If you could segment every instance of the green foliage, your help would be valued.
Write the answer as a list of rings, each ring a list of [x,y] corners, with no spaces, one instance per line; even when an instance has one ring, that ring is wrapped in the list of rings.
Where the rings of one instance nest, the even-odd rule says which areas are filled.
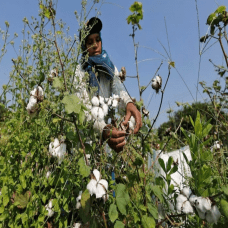
[[[142,29],[141,25],[139,23],[141,19],[142,21],[143,17],[142,3],[140,2],[135,1],[131,6],[129,9],[130,9],[130,11],[134,14],[129,15],[127,18],[127,23],[129,24],[131,23],[134,27],[134,24],[135,26],[136,24],[139,29]]]

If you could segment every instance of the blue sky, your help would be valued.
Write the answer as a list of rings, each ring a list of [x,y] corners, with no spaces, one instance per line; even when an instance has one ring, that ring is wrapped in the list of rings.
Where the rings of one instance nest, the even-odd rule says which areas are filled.
[[[161,113],[157,122],[156,127],[167,119],[167,111],[170,107],[175,110],[177,109],[175,101],[190,103],[196,99],[196,93],[199,64],[199,51],[198,26],[195,0],[142,0],[144,15],[143,21],[141,22],[142,30],[136,31],[136,40],[139,44],[138,55],[139,65],[140,85],[146,85],[150,81],[162,60],[164,62],[159,72],[163,79],[164,84],[168,74],[167,66],[168,58],[165,51],[160,43],[161,42],[169,53],[169,49],[166,32],[165,21],[166,20],[171,55],[181,76],[173,68],[165,93]],[[103,47],[109,54],[111,59],[118,69],[125,65],[127,71],[127,75],[136,76],[136,68],[134,60],[134,51],[132,39],[129,35],[132,31],[131,26],[127,24],[126,19],[130,13],[129,8],[134,1],[130,0],[113,0],[109,2],[105,1],[101,6],[101,2],[95,6],[100,9],[101,14],[100,17],[103,23],[102,35]],[[12,37],[15,31],[20,35],[15,42],[15,47],[18,47],[22,39],[21,31],[23,27],[22,18],[27,17],[29,21],[32,16],[37,17],[38,13],[38,0],[9,0],[7,1],[1,1],[0,28],[5,30],[4,22],[7,20],[10,24],[10,28],[9,32]],[[215,79],[219,79],[209,59],[220,65],[224,63],[222,53],[218,45],[213,45],[202,57],[199,81],[205,80],[210,86]],[[80,12],[81,8],[80,4],[81,0],[58,0],[57,5],[57,18],[61,18],[70,28],[70,35],[78,34],[78,23],[75,18],[74,11]],[[225,0],[198,0],[198,4],[200,32],[200,36],[206,35],[209,26],[206,26],[206,20],[209,14],[213,12],[220,5],[225,5]],[[8,45],[8,50],[0,65],[0,86],[7,83],[9,79],[9,73],[12,68],[11,59],[17,57],[12,47]],[[156,95],[150,87],[143,95],[146,106],[152,96],[148,109],[150,112],[150,118],[155,118],[160,102],[161,93]],[[137,79],[127,78],[125,84],[132,97],[138,98]],[[199,85],[198,101],[206,98]],[[95,16],[95,11],[92,10],[88,18]],[[0,40],[0,49],[4,41]],[[88,1],[89,5],[94,1]]]

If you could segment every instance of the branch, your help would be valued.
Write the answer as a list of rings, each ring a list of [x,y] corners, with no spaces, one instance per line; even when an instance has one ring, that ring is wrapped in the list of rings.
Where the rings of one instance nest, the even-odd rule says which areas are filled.
[[[224,49],[221,38],[222,37],[222,33],[221,32],[222,28],[219,28],[220,31],[218,35],[219,35],[219,41],[221,48],[223,52],[223,54],[228,68],[228,60],[227,55]]]
[[[64,80],[65,91],[67,91],[66,78],[65,80],[64,69],[64,64],[62,62],[61,58],[57,44],[56,37],[55,26],[54,19],[52,16],[52,21],[54,30],[54,34],[55,38],[54,42],[58,55],[60,63],[62,69],[62,73]]]
[[[169,71],[167,79],[164,87],[162,91],[161,90],[162,94],[160,104],[158,112],[152,124],[152,125],[149,130],[147,134],[143,140],[144,141],[145,141],[152,129],[159,115],[161,108],[163,100],[163,98],[166,86],[170,76],[170,64],[168,67]]]
[[[136,31],[135,25],[134,24],[132,28],[133,30],[133,34],[131,34],[133,40],[135,55],[136,68],[137,76],[138,84],[140,99],[141,101],[141,96],[142,94],[140,84],[139,76],[138,71],[138,67],[137,56],[138,44],[135,44],[135,38],[134,40],[135,35],[135,31]]]
[[[152,81],[153,79],[156,75],[163,63],[163,60],[160,65],[157,69],[154,75],[148,84],[145,88],[145,89],[142,90],[141,93],[145,91]]]
[[[87,167],[88,165],[88,161],[86,156],[85,147],[82,141],[78,128],[76,121],[76,119],[74,115],[73,116],[73,122],[75,126],[79,139],[83,150],[84,156],[86,163]]]

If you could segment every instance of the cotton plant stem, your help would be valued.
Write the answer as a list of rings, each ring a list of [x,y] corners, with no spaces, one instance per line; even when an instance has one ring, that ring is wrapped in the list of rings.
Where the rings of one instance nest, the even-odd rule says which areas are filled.
[[[163,100],[163,98],[166,86],[168,82],[170,75],[170,64],[168,68],[169,70],[169,71],[167,79],[164,87],[162,91],[160,92],[162,93],[161,98],[160,105],[156,116],[152,124],[152,125],[149,130],[147,134],[143,140],[144,142],[149,135],[158,117],[160,112]]]
[[[158,227],[164,222],[167,220],[169,220],[173,226],[174,224],[176,228],[177,227],[178,227],[182,225],[182,223],[175,223],[170,221],[170,218],[179,217],[185,216],[187,214],[180,214],[176,215],[166,215],[166,218],[162,220],[157,224],[156,223],[156,227]]]
[[[155,162],[154,160],[151,166],[150,166],[147,172],[147,174],[150,170],[151,169],[152,169],[155,163],[158,159],[161,154],[164,150],[168,144],[171,138],[171,134],[168,140],[162,149],[157,156],[155,160]],[[179,129],[181,126],[183,120],[183,116],[182,118],[179,125],[176,130],[174,134],[176,134]]]
[[[52,16],[52,22],[54,31],[54,35],[55,39],[54,42],[58,55],[60,63],[62,70],[63,80],[64,78],[64,83],[65,91],[67,91],[67,87],[66,80],[64,73],[64,65],[61,59],[60,52],[59,54],[59,49],[57,43],[56,37],[55,24],[54,19]]]
[[[153,77],[145,88],[145,89],[142,90],[141,93],[145,91],[148,87],[152,81],[153,79],[156,75],[163,63],[163,60],[160,65],[157,69]]]
[[[76,119],[74,115],[73,117],[73,121],[78,135],[79,139],[80,142],[83,150],[85,160],[87,167],[88,165],[88,160],[86,156],[85,147],[82,141],[78,128],[76,121]]]
[[[137,56],[138,44],[135,43],[135,39],[134,36],[135,38],[135,33],[136,29],[134,25],[133,24],[132,30],[133,28],[133,34],[131,35],[133,40],[135,55],[136,69],[137,74],[138,86],[140,98],[140,100],[142,99],[141,96],[142,94],[140,86],[140,82],[138,70],[138,65]]]
[[[228,66],[228,60],[227,55],[224,49],[221,37],[222,37],[222,33],[221,32],[222,28],[219,28],[220,31],[218,35],[219,37],[219,41],[224,57],[226,62],[227,68]]]
[[[102,215],[105,227],[106,228],[108,228],[107,223],[105,216],[104,210],[103,212],[102,210]]]

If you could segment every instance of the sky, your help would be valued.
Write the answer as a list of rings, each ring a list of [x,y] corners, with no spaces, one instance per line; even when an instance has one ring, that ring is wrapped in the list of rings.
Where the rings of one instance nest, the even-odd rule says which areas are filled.
[[[142,30],[136,30],[135,39],[139,46],[138,51],[138,61],[140,81],[140,86],[146,86],[153,77],[157,69],[163,60],[163,64],[158,73],[162,77],[164,85],[168,75],[168,61],[174,61],[176,68],[172,68],[169,80],[165,92],[161,112],[155,126],[156,128],[162,123],[167,120],[168,115],[166,112],[170,109],[177,110],[178,108],[175,102],[186,102],[190,103],[197,100],[202,101],[208,97],[203,93],[199,85],[197,94],[197,81],[206,81],[208,86],[212,85],[214,80],[224,80],[219,78],[209,60],[212,59],[214,63],[220,65],[225,64],[221,50],[217,44],[211,47],[207,52],[202,55],[201,64],[199,65],[199,30],[200,32],[200,37],[204,35],[209,31],[206,22],[208,15],[215,11],[219,5],[225,5],[225,0],[141,0],[143,7],[143,19],[141,22]],[[133,41],[131,36],[129,36],[132,32],[132,26],[128,25],[126,19],[130,12],[129,7],[135,1],[131,0],[112,0],[108,1],[104,0],[95,5],[98,10],[92,9],[88,18],[95,16],[97,11],[101,12],[99,17],[103,22],[102,36],[103,48],[107,51],[114,64],[120,70],[122,66],[125,66],[128,76],[136,76],[136,66],[135,62]],[[39,8],[38,0],[0,0],[0,28],[5,31],[5,26],[4,22],[8,21],[10,25],[9,33],[12,38],[15,31],[19,35],[15,43],[16,50],[21,42],[23,25],[22,19],[25,17],[30,21],[32,16],[37,17]],[[63,20],[70,28],[70,32],[71,36],[78,35],[79,26],[73,11],[81,12],[81,7],[80,0],[57,0],[56,3],[57,9],[56,17]],[[0,63],[0,95],[2,91],[2,85],[7,84],[9,77],[9,73],[12,69],[12,64],[11,59],[16,57],[14,49],[9,45],[6,54]],[[156,117],[161,98],[161,92],[156,94],[150,85],[143,95],[143,99],[152,119]],[[127,78],[125,85],[132,97],[139,99],[138,84],[136,78]],[[93,2],[88,0],[88,10]],[[3,42],[0,36],[0,48],[2,48]],[[197,20],[196,1],[197,5],[199,21]]]

